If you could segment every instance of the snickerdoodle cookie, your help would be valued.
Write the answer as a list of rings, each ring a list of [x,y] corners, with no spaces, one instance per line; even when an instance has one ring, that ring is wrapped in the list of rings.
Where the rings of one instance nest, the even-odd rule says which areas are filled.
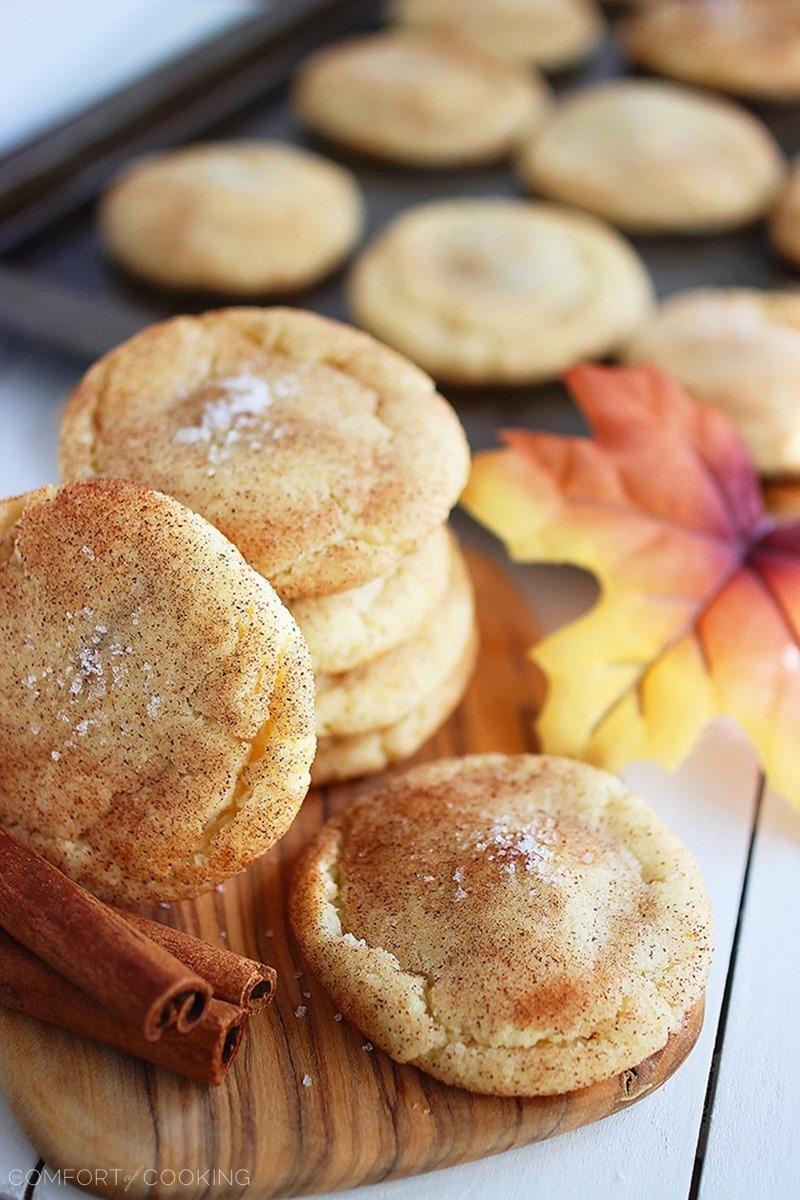
[[[104,194],[99,211],[100,234],[108,254],[128,271],[152,283],[173,288],[248,296],[297,290],[318,281],[342,262],[360,236],[363,220],[361,195],[354,177],[342,167],[319,156],[280,142],[203,143],[141,159],[125,168]]]
[[[451,39],[424,36],[412,31],[395,30],[359,37],[323,48],[303,65],[295,84],[294,107],[301,119],[320,134],[362,153],[419,166],[444,167],[495,160],[511,150],[540,123],[549,99],[546,85],[531,72],[487,58],[469,46]]]
[[[463,697],[472,676],[479,647],[477,630],[475,629],[461,658],[448,678],[436,688],[428,692],[414,708],[399,720],[389,726],[346,737],[322,737],[318,739],[317,752],[311,771],[313,785],[321,786],[384,771],[387,767],[410,757],[428,740],[451,715]]]
[[[783,178],[784,162],[778,146],[765,124],[734,102],[663,81],[622,80],[574,92],[555,111],[525,149],[520,162],[523,178],[535,192],[590,210],[627,230],[645,232],[665,231],[710,232],[741,226],[763,214],[772,202]]]
[[[800,420],[797,413],[800,390],[800,294],[740,289],[699,289],[670,297],[624,350],[627,362],[651,362],[682,383],[696,399],[723,409],[732,417],[751,449],[760,472],[766,475],[800,474]]]
[[[556,206],[511,199],[492,198],[437,201],[408,211],[395,220],[359,258],[350,277],[350,302],[358,323],[406,354],[438,378],[464,384],[524,384],[552,378],[575,361],[604,355],[629,337],[651,308],[651,287],[645,268],[632,247],[616,232],[592,216]]]
[[[654,71],[685,81],[748,97],[777,101],[800,98],[800,6],[796,0],[740,0],[718,3],[698,3],[694,0],[655,0],[624,22],[621,31],[625,47],[635,61]]]
[[[796,158],[792,164],[791,170],[772,214],[770,224],[770,232],[774,245],[782,255],[795,266],[800,267],[800,158]]]
[[[240,308],[175,319],[150,327],[100,360],[86,375],[69,401],[62,426],[61,463],[67,479],[99,475],[135,478],[168,492],[210,520],[237,545],[247,560],[287,598],[339,592],[391,574],[434,528],[445,521],[465,482],[469,463],[468,446],[457,417],[426,375],[403,358],[351,327],[300,310]]]
[[[289,607],[300,627],[318,671],[331,674],[346,672],[376,658],[411,638],[416,632],[424,619],[441,601],[447,589],[451,573],[451,545],[447,526],[438,526],[415,550],[403,557],[393,573],[350,590],[326,596],[303,598],[290,602]]]
[[[130,482],[96,480],[36,491],[0,503],[0,700],[0,822],[80,883],[108,900],[132,905],[195,895],[244,867],[285,833],[306,793],[315,746],[312,672],[308,652],[293,619],[270,587],[215,528],[171,498]]]
[[[394,0],[390,8],[391,15],[396,22],[422,31],[452,35],[474,44],[484,52],[505,61],[538,66],[548,70],[557,70],[576,64],[592,52],[600,37],[603,26],[599,11],[593,0]]]
[[[446,592],[439,603],[426,615],[412,638],[357,668],[342,674],[328,675],[316,670],[316,730],[320,737],[347,737],[373,731],[394,724],[420,705],[428,693],[438,690],[456,669],[474,635],[475,617],[472,586],[462,553],[452,541],[450,578]]]
[[[292,923],[304,953],[342,1012],[393,1058],[415,1064],[449,1084],[495,1095],[565,1094],[632,1068],[663,1047],[703,998],[711,953],[711,914],[700,871],[686,848],[649,808],[610,774],[564,758],[483,755],[423,765],[386,783],[327,824],[297,867],[291,900]]]

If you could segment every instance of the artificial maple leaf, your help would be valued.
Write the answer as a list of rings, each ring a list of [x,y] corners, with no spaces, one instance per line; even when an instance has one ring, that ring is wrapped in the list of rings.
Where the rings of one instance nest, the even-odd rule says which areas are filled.
[[[567,382],[591,429],[590,439],[512,430],[503,434],[504,449],[477,454],[463,504],[504,541],[511,556],[518,561],[570,563],[589,569],[598,579],[602,597],[589,613],[547,638],[530,652],[549,680],[548,695],[537,723],[545,750],[580,757],[616,771],[633,758],[648,757],[672,769],[684,758],[704,726],[718,714],[733,717],[749,734],[773,783],[800,805],[800,523],[780,523],[766,515],[751,456],[729,419],[721,411],[695,403],[681,387],[652,367],[613,368],[580,365],[568,373]]]

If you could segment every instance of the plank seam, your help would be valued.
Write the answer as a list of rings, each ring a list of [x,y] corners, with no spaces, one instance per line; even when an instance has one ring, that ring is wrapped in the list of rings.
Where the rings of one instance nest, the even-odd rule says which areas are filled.
[[[750,835],[725,983],[710,1066],[703,1108],[698,1132],[693,1169],[687,1200],[698,1200],[701,1187],[711,1121],[717,1088],[730,1004],[732,996],[740,938],[759,823],[766,787],[765,775],[760,773],[756,794],[752,827]]]

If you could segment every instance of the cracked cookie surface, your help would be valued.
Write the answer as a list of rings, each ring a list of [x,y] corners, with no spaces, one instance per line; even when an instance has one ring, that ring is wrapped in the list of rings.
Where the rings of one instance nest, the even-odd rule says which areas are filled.
[[[470,454],[457,416],[423,372],[370,337],[340,323],[301,310],[240,308],[175,319],[149,328],[99,361],[83,378],[65,410],[60,446],[62,469],[68,479],[98,475],[137,479],[174,496],[216,525],[285,599],[338,593],[392,573],[433,529],[445,521],[466,480]]]
[[[400,1061],[411,1062],[448,1083],[481,1092],[510,1095],[559,1094],[587,1086],[640,1063],[663,1046],[704,993],[711,952],[711,914],[700,871],[688,851],[654,813],[614,776],[575,761],[542,756],[479,755],[420,766],[381,786],[328,823],[297,865],[291,900],[293,926],[306,957],[341,1009],[370,1039]]]
[[[313,678],[307,649],[291,616],[270,587],[215,528],[174,500],[132,482],[96,480],[37,491],[0,503],[0,637],[5,650],[0,663],[0,821],[11,832],[101,897],[127,905],[193,896],[243,868],[284,834],[306,794],[314,751]]]

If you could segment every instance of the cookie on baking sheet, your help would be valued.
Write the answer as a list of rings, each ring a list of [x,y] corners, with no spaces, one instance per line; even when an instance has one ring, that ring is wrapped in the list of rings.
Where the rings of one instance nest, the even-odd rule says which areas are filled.
[[[474,670],[478,649],[477,629],[473,629],[469,642],[459,662],[446,680],[427,694],[411,711],[392,725],[347,737],[323,737],[318,739],[317,754],[312,767],[312,783],[318,787],[384,771],[387,767],[410,757],[438,730],[451,715],[462,699]]]
[[[800,267],[800,157],[793,160],[789,175],[781,192],[770,219],[770,233],[773,243],[782,256],[796,267]]]
[[[711,954],[712,918],[700,871],[691,855],[664,823],[617,778],[579,762],[549,757],[487,754],[425,764],[382,784],[326,825],[298,863],[290,901],[293,927],[304,954],[342,1012],[375,1043],[399,1061],[413,1063],[447,1083],[483,1093],[529,1096],[568,1093],[632,1068],[663,1047],[703,998]]]
[[[353,328],[300,310],[239,308],[180,318],[150,327],[100,360],[84,377],[71,398],[63,419],[60,448],[62,469],[67,478],[107,475],[139,479],[176,497],[221,529],[287,599],[342,591],[391,574],[433,529],[443,523],[465,484],[469,463],[468,445],[456,415],[425,374],[403,358]]]
[[[554,377],[575,361],[604,355],[627,339],[649,311],[652,293],[649,278],[636,252],[620,235],[593,216],[557,206],[510,198],[440,200],[408,210],[388,226],[357,260],[349,281],[350,304],[357,322],[410,357],[437,378],[467,385],[532,383]]]
[[[626,362],[651,362],[682,383],[696,399],[719,407],[732,417],[750,447],[760,472],[766,475],[800,474],[800,421],[797,414],[800,391],[800,293],[738,289],[698,289],[669,297],[625,349]]]
[[[762,216],[774,199],[785,171],[780,149],[765,124],[734,102],[664,81],[626,79],[584,89],[569,95],[536,133],[521,155],[520,170],[531,189],[553,198],[589,210],[623,228],[641,232],[674,231],[702,233],[734,228]]]
[[[694,0],[654,0],[622,23],[619,28],[625,48],[634,61],[654,71],[685,81],[755,99],[785,101],[800,98],[800,9],[795,0],[737,0],[733,3],[698,3]]]
[[[343,674],[327,675],[316,670],[316,729],[319,737],[347,737],[383,728],[400,720],[420,704],[428,692],[437,690],[456,668],[473,634],[475,619],[474,599],[470,577],[461,552],[454,540],[452,544],[450,577],[446,592],[435,608],[423,617],[421,626],[412,638],[377,658]]]
[[[415,550],[404,556],[393,573],[345,592],[291,601],[289,607],[299,626],[309,648],[315,668],[322,673],[339,674],[363,665],[413,637],[425,617],[441,602],[447,589],[451,573],[451,543],[447,527],[443,525],[433,530]]]
[[[294,86],[294,109],[304,123],[326,137],[362,153],[418,166],[442,167],[496,160],[510,151],[539,124],[549,101],[546,84],[531,72],[485,57],[469,46],[448,38],[427,37],[411,31],[395,30],[359,37],[324,47],[303,64]]]
[[[483,52],[505,61],[538,66],[546,70],[558,70],[578,63],[593,51],[602,33],[603,23],[594,0],[393,0],[389,13],[395,22],[420,31],[454,36],[473,44]]]
[[[151,283],[172,288],[247,296],[300,290],[325,276],[343,261],[359,238],[363,222],[362,200],[355,178],[344,168],[317,155],[283,143],[254,141],[198,144],[141,159],[124,168],[103,195],[99,212],[100,235],[108,254],[125,269]]]
[[[5,828],[102,898],[124,904],[150,903],[198,894],[245,867],[284,834],[306,794],[315,747],[313,677],[308,652],[293,619],[268,584],[215,528],[171,498],[130,482],[95,480],[36,491],[0,503],[0,820]]]

